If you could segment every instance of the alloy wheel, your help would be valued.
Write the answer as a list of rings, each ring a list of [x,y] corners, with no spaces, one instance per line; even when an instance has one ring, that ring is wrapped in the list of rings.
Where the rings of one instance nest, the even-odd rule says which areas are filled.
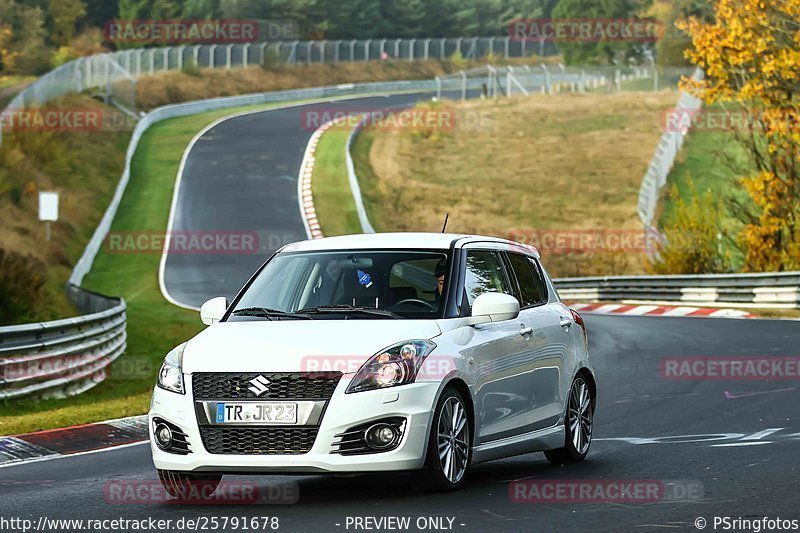
[[[462,404],[456,397],[450,397],[442,406],[439,418],[437,443],[440,462],[443,473],[450,483],[458,483],[466,471],[469,454],[469,434],[467,420],[467,413]]]
[[[593,413],[591,396],[588,385],[582,378],[577,378],[574,382],[571,390],[569,399],[568,420],[572,441],[575,451],[582,455],[588,451],[592,436],[592,421]]]

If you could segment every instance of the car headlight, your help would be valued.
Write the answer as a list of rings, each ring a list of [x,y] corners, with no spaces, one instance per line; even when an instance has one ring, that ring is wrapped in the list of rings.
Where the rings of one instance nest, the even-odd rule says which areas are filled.
[[[363,365],[357,373],[346,391],[348,393],[398,386],[414,382],[425,358],[429,354],[436,348],[436,344],[428,340],[410,340],[392,346],[379,352]]]
[[[187,343],[183,343],[172,350],[168,353],[160,369],[157,383],[160,388],[173,392],[181,394],[185,394],[182,366],[183,354]]]

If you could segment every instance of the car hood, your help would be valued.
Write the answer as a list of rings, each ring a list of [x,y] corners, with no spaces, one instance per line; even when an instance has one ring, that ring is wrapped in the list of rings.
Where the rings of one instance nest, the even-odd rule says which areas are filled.
[[[183,357],[183,369],[185,373],[202,372],[288,372],[341,370],[345,373],[354,373],[365,362],[378,351],[403,341],[414,339],[430,339],[442,333],[435,320],[400,320],[366,319],[362,320],[306,320],[222,322],[209,327],[188,342]]]

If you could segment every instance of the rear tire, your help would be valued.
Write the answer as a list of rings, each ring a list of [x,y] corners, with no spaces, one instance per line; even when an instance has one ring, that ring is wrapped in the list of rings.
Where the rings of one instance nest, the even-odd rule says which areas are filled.
[[[585,378],[580,375],[574,379],[567,400],[567,410],[565,416],[565,440],[564,447],[543,452],[550,463],[557,464],[573,463],[583,461],[588,453],[591,442],[593,425],[593,417],[595,406],[591,390]]]
[[[464,399],[455,388],[447,387],[439,399],[433,413],[424,469],[420,472],[419,484],[424,490],[435,492],[453,491],[460,488],[464,482],[471,451],[471,420]]]
[[[164,470],[158,470],[159,479],[166,492],[174,498],[191,501],[200,501],[211,498],[221,482],[222,475],[208,474],[198,474],[183,472]]]

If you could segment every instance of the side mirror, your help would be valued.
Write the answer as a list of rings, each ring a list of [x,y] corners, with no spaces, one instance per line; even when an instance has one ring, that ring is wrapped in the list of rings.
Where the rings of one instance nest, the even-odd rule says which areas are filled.
[[[227,297],[217,297],[207,301],[201,306],[200,313],[202,322],[207,325],[212,325],[220,321],[226,312],[228,305]]]
[[[519,303],[515,297],[501,293],[483,293],[474,300],[472,308],[472,315],[469,320],[469,325],[492,322],[497,322],[515,319],[519,316],[520,308]]]

